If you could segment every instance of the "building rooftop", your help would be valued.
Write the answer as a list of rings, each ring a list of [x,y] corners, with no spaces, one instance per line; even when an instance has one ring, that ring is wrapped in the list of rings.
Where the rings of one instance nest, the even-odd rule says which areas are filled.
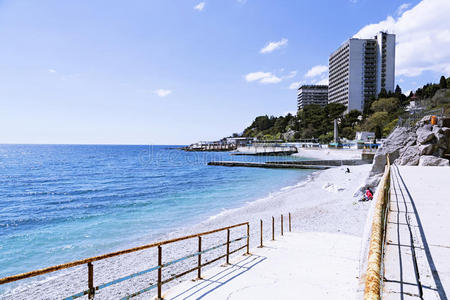
[[[310,88],[321,89],[328,89],[328,85],[303,85],[298,88],[299,90],[302,89]]]

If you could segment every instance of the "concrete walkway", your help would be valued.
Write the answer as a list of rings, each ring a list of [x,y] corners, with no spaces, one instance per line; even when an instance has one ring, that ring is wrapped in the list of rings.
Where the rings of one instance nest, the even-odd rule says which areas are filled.
[[[213,268],[202,275],[202,280],[184,282],[162,294],[165,299],[344,299],[354,299],[357,284],[360,238],[350,235],[312,232],[304,233],[288,233],[283,237],[277,237],[276,241],[268,241],[263,248],[252,249],[250,256],[239,256],[227,266]]]
[[[383,292],[383,299],[447,299],[450,289],[450,167],[435,167],[397,166],[393,165],[391,169],[391,199],[387,230],[385,256],[384,260],[385,276]]]

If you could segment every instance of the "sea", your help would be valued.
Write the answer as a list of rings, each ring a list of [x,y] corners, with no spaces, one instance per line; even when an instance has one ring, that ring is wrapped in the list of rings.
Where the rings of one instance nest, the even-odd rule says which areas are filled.
[[[272,169],[208,166],[207,162],[224,160],[247,161],[292,160],[300,158],[260,156],[233,156],[228,152],[187,152],[180,150],[178,146],[150,145],[0,145],[0,278],[41,268],[135,246],[160,239],[170,231],[197,224],[226,210],[240,207],[307,178],[311,170]]]

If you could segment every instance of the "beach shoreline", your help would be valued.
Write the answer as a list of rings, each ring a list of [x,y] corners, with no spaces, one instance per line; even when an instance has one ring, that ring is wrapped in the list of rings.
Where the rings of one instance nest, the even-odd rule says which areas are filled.
[[[186,228],[181,228],[168,234],[165,239],[172,238],[205,231],[244,222],[250,222],[250,248],[256,247],[258,243],[259,229],[259,219],[264,220],[267,229],[273,215],[278,225],[281,214],[291,213],[293,231],[312,232],[329,232],[357,236],[361,236],[366,218],[368,203],[358,202],[353,197],[353,193],[363,182],[370,169],[370,165],[350,167],[352,173],[346,175],[344,167],[338,167],[328,170],[315,172],[306,179],[293,186],[284,187],[279,191],[235,209],[228,210],[210,217],[202,223]],[[71,295],[86,289],[86,267],[82,266],[69,271],[60,272],[47,277],[43,280],[34,280],[26,285],[22,285],[2,295],[6,299],[20,298],[25,299],[40,298],[44,295],[50,299],[58,297]],[[156,249],[151,249],[95,263],[95,285],[110,281],[156,265]],[[149,282],[154,282],[154,276],[150,274],[98,291],[95,297],[101,299],[123,297],[149,285]],[[166,247],[164,251],[164,260],[168,261],[196,252],[196,241],[189,240],[175,245]],[[178,273],[188,269],[195,262],[191,261],[169,267],[165,270],[165,274]],[[219,244],[224,241],[223,232],[206,238],[205,247]],[[193,273],[162,287],[167,289],[196,275]],[[223,252],[222,248],[209,254],[210,258],[216,257]],[[268,239],[271,234],[269,230],[264,230],[264,238]],[[234,238],[244,232],[236,232]],[[148,293],[144,295],[147,297],[152,293]],[[204,259],[209,260],[206,254]],[[219,262],[211,267],[223,262]]]

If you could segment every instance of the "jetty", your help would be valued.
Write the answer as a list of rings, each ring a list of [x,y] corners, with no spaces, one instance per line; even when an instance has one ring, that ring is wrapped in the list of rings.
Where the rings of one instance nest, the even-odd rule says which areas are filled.
[[[332,167],[343,166],[354,166],[366,164],[369,164],[373,161],[369,160],[361,160],[355,159],[353,160],[305,160],[279,161],[257,162],[251,162],[229,161],[213,161],[208,163],[208,165],[215,166],[240,167],[247,167],[270,168],[297,169],[310,169],[323,170],[328,169]]]
[[[215,161],[207,163],[209,164],[207,165],[214,166],[238,167],[251,167],[264,168],[299,169],[311,169],[324,170],[330,168],[331,166],[317,165],[295,164],[273,163],[267,162],[265,163],[249,162],[227,161]]]

